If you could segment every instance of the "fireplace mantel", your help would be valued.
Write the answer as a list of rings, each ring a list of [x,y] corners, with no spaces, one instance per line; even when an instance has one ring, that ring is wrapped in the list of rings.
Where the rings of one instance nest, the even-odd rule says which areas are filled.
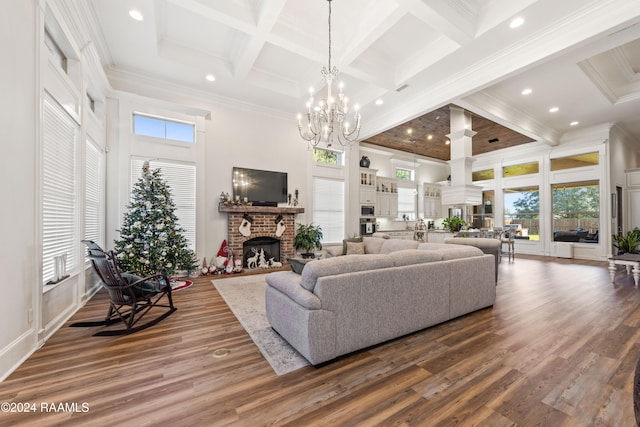
[[[219,205],[219,212],[234,213],[254,213],[277,214],[295,214],[304,213],[304,207],[287,207],[289,206],[281,207],[257,206],[248,205],[236,206],[225,206]]]

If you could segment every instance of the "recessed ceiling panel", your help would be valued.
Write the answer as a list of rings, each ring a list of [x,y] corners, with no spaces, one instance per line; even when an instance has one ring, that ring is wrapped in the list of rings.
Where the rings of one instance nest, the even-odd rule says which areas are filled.
[[[307,1],[296,0],[287,2],[272,32],[276,36],[288,41],[297,46],[317,52],[322,52],[323,56],[328,56],[328,39],[329,35],[328,26],[329,9],[327,1]],[[367,0],[342,0],[340,1],[332,1],[331,31],[332,55],[336,58],[342,56],[346,47],[358,33],[360,24],[370,8],[380,0],[374,2]]]
[[[390,30],[385,33],[374,43],[360,55],[360,57],[354,61],[353,65],[359,68],[374,66],[384,69],[392,68],[423,51],[425,48],[441,35],[412,15],[404,15]]]
[[[243,48],[248,42],[250,36],[209,18],[169,3],[166,14],[166,28],[162,31],[164,38],[179,45],[187,46],[191,49],[222,58],[231,59],[234,53]]]

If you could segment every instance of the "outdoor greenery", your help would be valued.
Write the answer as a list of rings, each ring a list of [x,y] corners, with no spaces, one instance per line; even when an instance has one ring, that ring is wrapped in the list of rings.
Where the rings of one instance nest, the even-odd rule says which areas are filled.
[[[313,158],[314,162],[326,164],[337,165],[341,164],[341,153],[334,151],[322,149],[314,148],[313,151]]]

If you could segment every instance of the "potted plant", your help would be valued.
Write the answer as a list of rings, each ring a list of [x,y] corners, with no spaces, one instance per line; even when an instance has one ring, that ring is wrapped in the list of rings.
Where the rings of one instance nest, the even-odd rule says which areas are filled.
[[[631,253],[637,253],[637,248],[640,244],[640,229],[636,228],[632,230],[627,232],[625,236],[624,234],[619,235],[615,234],[612,236],[613,240],[613,246],[618,249],[618,254]]]
[[[312,224],[307,225],[299,224],[294,237],[293,243],[295,250],[302,250],[302,258],[313,258],[314,256],[313,249],[317,248],[319,249],[323,248],[321,243],[323,236],[322,230],[319,225],[315,226]]]
[[[453,233],[460,231],[462,227],[467,225],[466,221],[456,216],[449,218],[445,218],[443,221],[443,227]]]

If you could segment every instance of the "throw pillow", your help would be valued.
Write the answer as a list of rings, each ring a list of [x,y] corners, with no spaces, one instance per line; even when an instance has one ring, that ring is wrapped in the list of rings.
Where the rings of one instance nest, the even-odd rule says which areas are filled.
[[[155,282],[151,282],[145,281],[133,286],[131,288],[135,296],[140,298],[144,298],[158,293],[158,287]],[[122,277],[129,285],[138,281],[143,278],[136,275],[128,273],[122,273]]]
[[[358,237],[344,239],[343,242],[343,248],[342,255],[347,254],[347,242],[363,242],[363,238],[362,236],[358,236]]]
[[[364,243],[362,242],[346,242],[347,248],[346,253],[347,255],[354,254],[359,254],[363,255],[365,253],[364,250]]]

